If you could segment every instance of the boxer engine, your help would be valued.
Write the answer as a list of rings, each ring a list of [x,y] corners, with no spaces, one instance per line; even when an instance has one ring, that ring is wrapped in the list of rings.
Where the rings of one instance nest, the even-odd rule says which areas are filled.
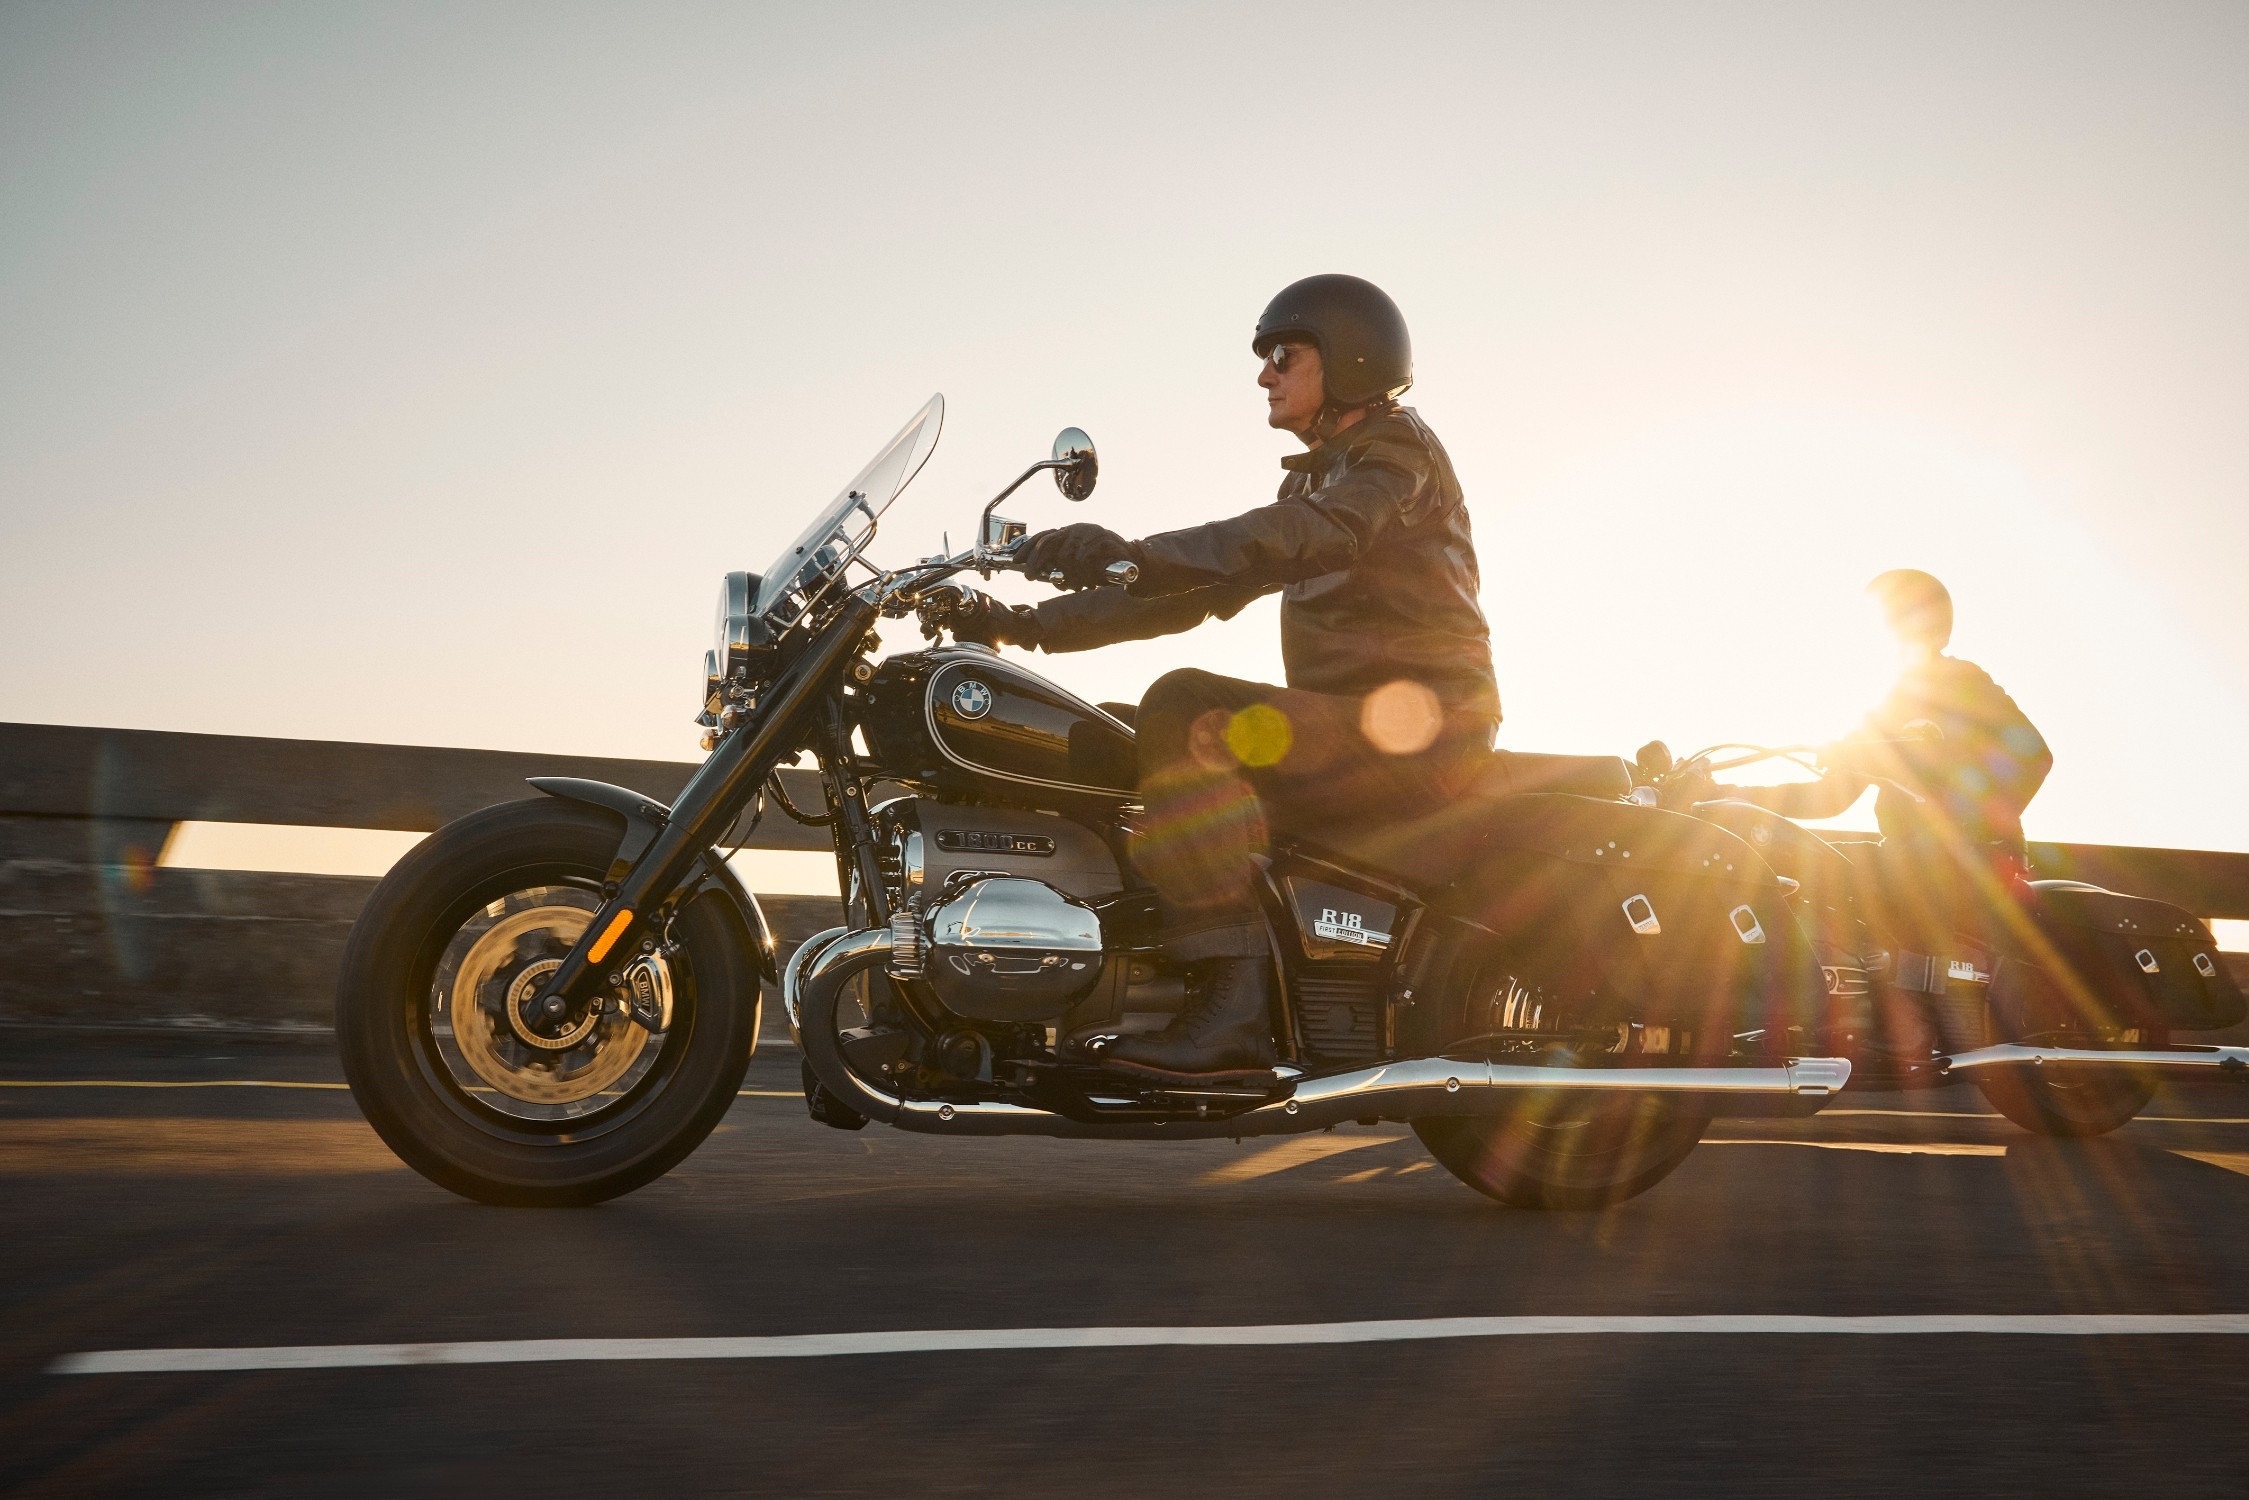
[[[1061,1022],[1075,1011],[1120,1019],[1134,1011],[1161,1019],[1179,1007],[1180,986],[1151,951],[1137,951],[1132,921],[1116,913],[1125,882],[1112,844],[1084,825],[1052,813],[908,795],[874,809],[881,846],[880,869],[893,909],[893,974],[922,982],[947,1011],[972,1023],[1011,1025]]]

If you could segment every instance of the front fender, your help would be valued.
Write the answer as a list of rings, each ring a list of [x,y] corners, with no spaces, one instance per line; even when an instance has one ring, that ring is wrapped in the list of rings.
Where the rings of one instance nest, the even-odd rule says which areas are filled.
[[[611,784],[573,777],[535,777],[528,783],[544,794],[617,813],[625,820],[625,832],[606,878],[613,885],[622,879],[670,820],[670,806],[654,798]],[[704,852],[689,887],[715,891],[733,907],[749,933],[760,973],[767,982],[779,983],[776,939],[754,895],[749,893],[716,849]]]

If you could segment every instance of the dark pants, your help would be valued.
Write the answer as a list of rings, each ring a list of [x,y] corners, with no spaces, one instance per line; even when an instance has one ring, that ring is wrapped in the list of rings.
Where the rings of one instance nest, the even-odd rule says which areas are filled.
[[[1190,669],[1169,673],[1150,686],[1136,715],[1141,792],[1146,810],[1134,860],[1157,890],[1164,947],[1180,960],[1262,956],[1267,950],[1255,893],[1257,862],[1277,838],[1290,836],[1348,851],[1356,833],[1431,815],[1465,792],[1489,753],[1490,720],[1446,713],[1427,689],[1401,682],[1362,699],[1270,686]]]

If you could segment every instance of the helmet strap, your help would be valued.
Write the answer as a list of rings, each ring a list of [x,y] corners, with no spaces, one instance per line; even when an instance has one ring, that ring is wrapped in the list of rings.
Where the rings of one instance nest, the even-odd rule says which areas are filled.
[[[1311,436],[1316,443],[1325,443],[1337,434],[1344,419],[1354,412],[1371,413],[1389,404],[1388,397],[1373,401],[1348,404],[1331,399],[1325,402],[1315,420]]]

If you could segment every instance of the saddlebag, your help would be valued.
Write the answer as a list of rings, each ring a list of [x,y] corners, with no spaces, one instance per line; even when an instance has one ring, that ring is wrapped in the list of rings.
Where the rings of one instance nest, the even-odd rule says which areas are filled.
[[[2018,935],[2015,956],[2043,971],[2055,983],[2040,987],[2049,1004],[2064,1007],[2064,1015],[2009,1017],[2030,1033],[2058,1026],[2081,1025],[2208,1030],[2240,1022],[2249,1009],[2206,924],[2179,907],[2153,899],[2122,894],[2078,882],[2051,880],[2029,882],[2023,902],[2030,928]]]
[[[1808,939],[1788,908],[1784,887],[1763,860],[1741,838],[1701,820],[1651,807],[1558,794],[1527,794],[1495,800],[1475,813],[1477,857],[1450,897],[1450,909],[1499,933],[1508,953],[1588,1006],[1587,1019],[1688,1029],[1698,1050],[1723,1051],[1732,1035],[1753,1029],[1775,1034],[1821,1024],[1826,985]]]

